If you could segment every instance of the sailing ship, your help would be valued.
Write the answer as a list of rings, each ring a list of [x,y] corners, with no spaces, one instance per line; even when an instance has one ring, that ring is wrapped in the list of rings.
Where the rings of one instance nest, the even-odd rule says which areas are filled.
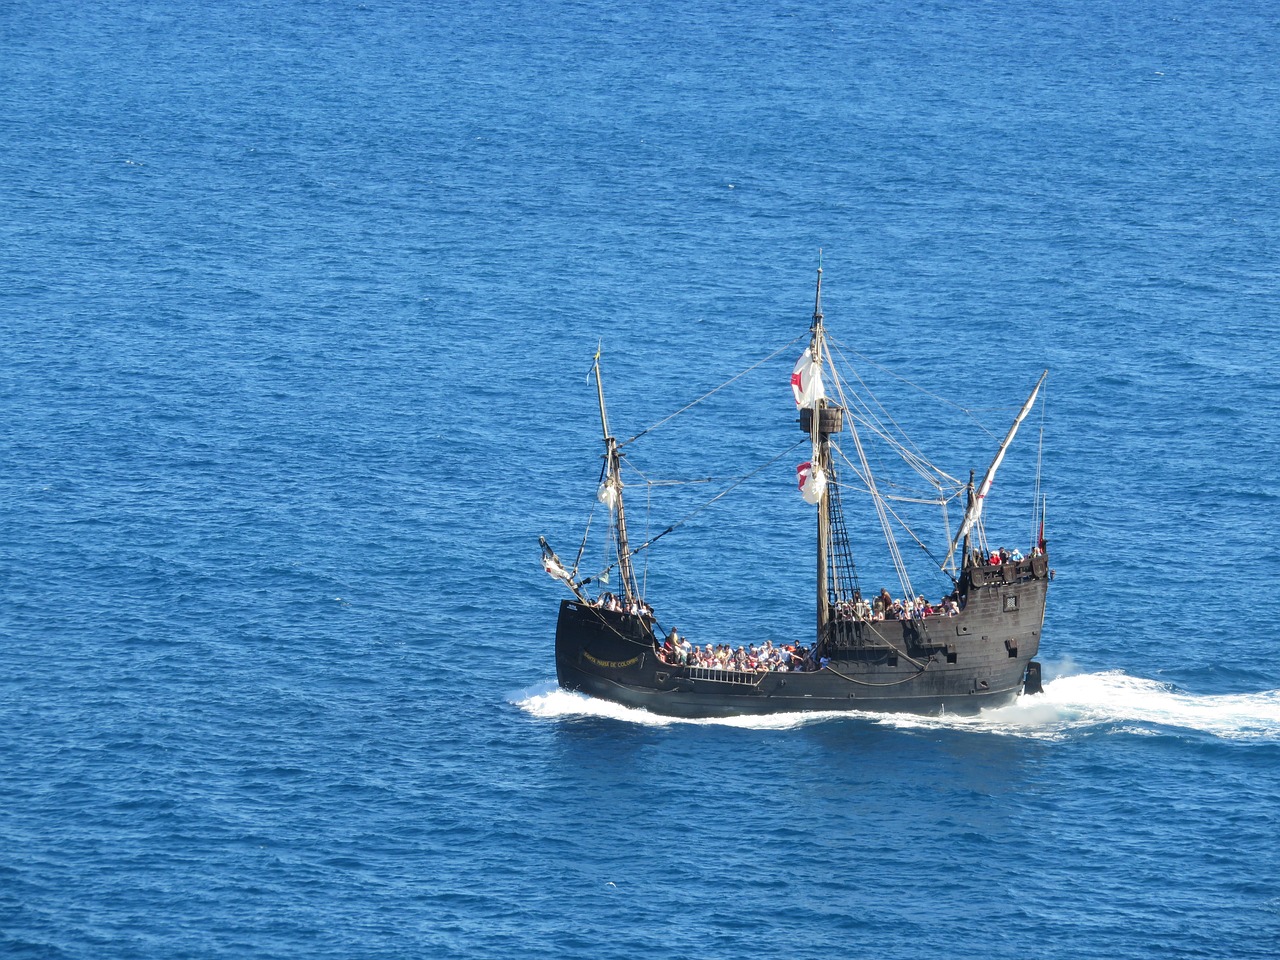
[[[581,557],[568,567],[542,537],[543,568],[572,592],[560,605],[555,637],[555,662],[561,687],[666,716],[700,718],[820,711],[873,711],[927,714],[974,712],[1041,691],[1039,650],[1050,570],[1037,462],[1029,552],[989,549],[982,515],[996,474],[1021,425],[1035,404],[1048,371],[1043,373],[1013,421],[980,483],[955,481],[903,443],[895,448],[918,469],[927,468],[939,490],[944,523],[942,560],[911,532],[950,592],[935,604],[915,593],[898,545],[897,514],[891,496],[881,491],[867,455],[867,440],[888,436],[887,424],[836,369],[822,311],[822,271],[819,267],[809,341],[793,371],[791,385],[808,459],[797,468],[801,496],[816,508],[816,630],[795,644],[745,636],[699,650],[665,626],[648,602],[635,571],[635,557],[658,537],[633,548],[628,538],[619,443],[609,429],[598,349],[592,366],[605,448],[598,499],[609,511],[610,564],[602,573],[579,577]],[[866,495],[874,506],[903,592],[897,601],[884,588],[872,603],[863,597],[842,504],[853,490]],[[964,514],[954,534],[945,529],[946,506],[964,497]]]

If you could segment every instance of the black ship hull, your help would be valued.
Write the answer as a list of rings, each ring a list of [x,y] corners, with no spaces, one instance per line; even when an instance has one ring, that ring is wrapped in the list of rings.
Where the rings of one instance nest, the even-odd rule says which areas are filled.
[[[1032,662],[1039,648],[1049,574],[1045,558],[1037,557],[1014,564],[966,571],[962,579],[963,607],[959,614],[903,620],[847,620],[831,622],[817,653],[827,660],[821,669],[781,672],[749,672],[670,664],[660,658],[652,622],[646,617],[614,612],[576,601],[562,601],[557,625],[556,661],[559,684],[566,689],[667,716],[701,718],[821,711],[868,711],[925,714],[967,714],[1012,702],[1021,692],[1038,688],[1038,665]],[[764,638],[735,638],[734,646]]]

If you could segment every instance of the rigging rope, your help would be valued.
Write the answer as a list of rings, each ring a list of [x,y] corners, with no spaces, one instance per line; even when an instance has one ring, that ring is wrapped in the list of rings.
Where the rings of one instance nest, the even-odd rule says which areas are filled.
[[[576,577],[577,573],[588,542],[589,534],[594,517],[595,509],[599,502],[597,499],[592,505],[582,542],[571,572],[571,577]],[[601,476],[597,484],[603,483],[607,470],[607,464],[602,465]]]
[[[900,685],[916,679],[927,669],[928,663],[921,664],[909,657],[905,657],[909,662],[919,665],[920,669],[916,673],[899,680],[883,683],[877,683],[858,679],[842,673],[828,665],[825,670],[847,681],[864,686],[877,687],[886,687]]]
[[[897,522],[908,536],[914,541],[924,554],[941,569],[943,565],[939,564],[929,547],[914,532],[906,521],[888,505],[888,500],[938,506],[942,507],[945,524],[946,518],[946,504],[960,494],[958,490],[950,496],[937,501],[890,497],[879,494],[878,499],[884,502],[884,508]],[[860,479],[865,481],[855,466],[850,462],[842,449],[835,447],[841,458]],[[849,486],[838,481],[837,486]],[[955,576],[948,574],[954,583]]]
[[[867,356],[849,346],[850,352],[868,365],[909,386],[921,393],[943,404],[953,407],[966,415],[985,433],[994,439],[999,439],[979,421],[975,415],[975,411],[988,412],[1004,411],[1017,408],[1005,407],[973,408],[965,407],[939,395],[935,394],[888,368],[876,363]],[[827,342],[841,346],[840,342],[829,337]],[[854,365],[848,363],[849,368],[854,370]]]
[[[596,505],[594,503],[589,514],[588,520],[581,545],[570,574],[571,578],[576,576],[578,570],[584,553],[586,548],[593,519]]]
[[[887,498],[879,497],[885,504],[885,509],[902,528],[907,535],[911,538],[925,555],[936,565],[941,569],[943,565],[939,563],[927,545],[914,532],[911,528],[887,503]],[[842,459],[848,462],[843,452],[840,451]],[[910,598],[914,600],[914,595],[909,592]],[[843,485],[837,481],[837,487]],[[950,578],[955,582],[955,576]]]
[[[854,365],[850,364],[836,345],[831,352],[839,353],[842,361],[852,372],[865,394],[883,414],[892,430],[884,424],[860,393],[854,393],[853,397],[863,415],[859,418],[851,408],[850,414],[897,452],[904,462],[935,489],[941,489],[939,477],[959,486],[961,482],[928,460],[889,412],[885,409],[867,383],[858,373]],[[949,402],[923,391],[926,395],[944,403]],[[907,444],[900,442],[894,434],[895,430]],[[841,390],[841,401],[845,401],[845,394]],[[843,381],[836,380],[839,387]]]
[[[729,385],[741,377],[776,357],[802,339],[810,335],[806,332],[779,347],[767,356],[751,366],[739,372],[728,380],[687,404],[683,407],[619,444],[619,448],[625,447],[678,416]]]
[[[914,599],[915,595],[912,589],[909,577],[890,524],[888,519],[886,503],[878,490],[854,420],[850,418],[849,428],[862,468],[862,473],[882,527],[886,544],[894,567],[904,592],[904,598]],[[843,384],[833,363],[828,360],[833,379],[842,404],[847,407]],[[846,455],[841,451],[842,459]]]
[[[810,439],[805,437],[749,473],[737,479],[728,487],[659,533],[628,552],[628,557],[633,556],[649,547],[666,535],[682,526],[747,480],[758,474],[784,457],[788,456],[798,447]],[[607,577],[620,560],[615,560],[593,579],[598,580],[602,577]]]
[[[1032,514],[1031,548],[1035,549],[1039,544],[1039,532],[1037,528],[1037,518],[1043,523],[1041,486],[1046,406],[1046,392],[1042,389],[1040,400],[1041,416],[1037,453],[1034,489],[1034,498]]]
[[[631,556],[653,544],[657,540],[688,522],[695,516],[705,510],[745,481],[758,474],[784,457],[792,453],[796,448],[804,443],[809,438],[804,438],[794,444],[754,470],[738,479],[715,496],[649,540],[629,552]]]

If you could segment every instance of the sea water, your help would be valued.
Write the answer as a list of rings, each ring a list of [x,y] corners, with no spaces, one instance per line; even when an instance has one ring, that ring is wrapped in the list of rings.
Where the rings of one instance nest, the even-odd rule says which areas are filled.
[[[0,516],[3,520],[0,718],[0,956],[32,958],[607,957],[1274,957],[1280,948],[1280,674],[1274,576],[1279,557],[1280,22],[1263,2],[811,5],[789,2],[205,3],[15,3],[0,14]],[[1044,631],[1045,693],[975,717],[795,716],[695,722],[667,720],[556,689],[551,646],[561,587],[541,572],[537,536],[575,558],[593,502],[602,452],[590,360],[600,346],[612,429],[628,439],[795,339],[796,345],[626,449],[633,537],[689,519],[637,560],[658,617],[700,642],[804,638],[812,628],[813,513],[795,493],[790,369],[808,328],[819,262],[827,325],[846,353],[867,358],[902,421],[954,477],[979,470],[1043,368],[1046,405],[1026,422],[986,508],[990,537],[1026,549],[1038,462],[1055,576]],[[772,463],[708,510],[697,509],[722,487],[666,488],[645,481],[743,475]],[[866,586],[893,584],[870,548],[876,530],[853,529]]]

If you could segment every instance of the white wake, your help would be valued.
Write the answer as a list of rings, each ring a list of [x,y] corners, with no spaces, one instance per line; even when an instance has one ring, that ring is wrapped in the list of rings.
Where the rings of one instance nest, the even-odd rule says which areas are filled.
[[[851,718],[906,729],[946,728],[1041,739],[1058,739],[1098,730],[1139,735],[1183,732],[1204,734],[1225,739],[1280,741],[1280,690],[1249,694],[1201,695],[1179,692],[1164,683],[1112,671],[1064,676],[1047,682],[1042,695],[1022,696],[1008,706],[986,710],[972,717],[948,714],[932,717],[864,712],[821,712],[700,720],[670,718],[565,691],[549,684],[514,695],[511,702],[534,718],[556,720],[603,718],[653,726],[681,724],[725,726],[766,730],[790,730],[806,725]]]

